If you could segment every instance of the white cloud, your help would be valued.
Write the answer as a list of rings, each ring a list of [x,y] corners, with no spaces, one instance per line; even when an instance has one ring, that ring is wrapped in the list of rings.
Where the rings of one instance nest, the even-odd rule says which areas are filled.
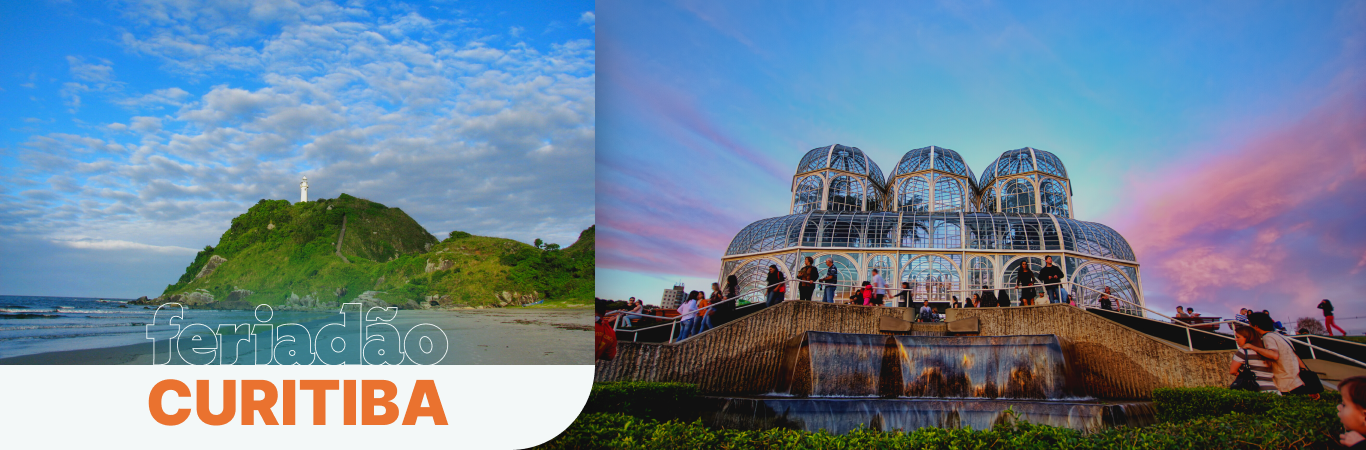
[[[72,76],[78,80],[93,83],[112,83],[114,80],[114,74],[111,61],[103,59],[99,59],[102,64],[90,63],[83,58],[75,56],[67,56],[67,60],[69,64]]]
[[[175,248],[188,249],[214,243],[230,220],[261,198],[296,199],[298,176],[309,176],[312,197],[331,198],[343,192],[402,208],[436,235],[455,229],[528,241],[538,238],[567,245],[594,220],[594,48],[590,40],[568,41],[538,49],[525,44],[494,45],[505,40],[467,30],[449,34],[438,31],[449,25],[408,12],[359,11],[325,2],[293,1],[270,6],[237,2],[202,4],[179,1],[133,1],[126,16],[132,23],[119,41],[128,51],[157,59],[165,70],[211,86],[201,94],[170,86],[114,100],[136,111],[103,126],[91,126],[89,136],[49,134],[35,136],[13,150],[22,166],[13,176],[45,182],[0,185],[0,235],[80,236],[84,238],[44,238],[70,248],[109,248],[142,242],[150,232]],[[98,81],[114,89],[119,86],[107,61],[77,58],[62,97],[74,111]]]
[[[580,18],[579,23],[581,25],[587,25],[589,29],[595,32],[595,15],[593,11],[588,11],[583,13]]]
[[[162,89],[156,89],[151,93],[135,98],[128,98],[113,101],[117,104],[130,107],[140,107],[160,105],[180,106],[186,98],[190,96],[190,93],[177,87]]]
[[[170,254],[192,255],[198,253],[196,249],[174,246],[161,246],[121,240],[79,239],[71,240],[55,239],[50,242],[61,246],[78,249],[109,250],[129,250],[146,251]]]

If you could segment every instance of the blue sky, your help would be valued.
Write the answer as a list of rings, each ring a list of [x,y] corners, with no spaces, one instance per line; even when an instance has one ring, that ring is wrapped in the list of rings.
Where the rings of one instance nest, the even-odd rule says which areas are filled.
[[[595,18],[593,2],[518,3],[500,2],[391,3],[307,1],[216,2],[136,0],[117,2],[7,2],[0,7],[0,155],[0,295],[154,296],[178,277],[198,249],[215,243],[231,219],[262,198],[297,200],[299,176],[310,177],[310,198],[332,198],[343,192],[401,208],[439,238],[452,230],[531,241],[538,238],[567,245],[594,222]]]
[[[907,150],[933,145],[955,149],[977,173],[1004,151],[1029,146],[1054,152],[1066,165],[1074,183],[1077,218],[1108,224],[1122,233],[1138,251],[1148,303],[1161,311],[1180,303],[1220,316],[1239,306],[1286,308],[1280,315],[1318,315],[1313,306],[1323,297],[1336,299],[1342,317],[1365,314],[1358,294],[1366,290],[1366,233],[1361,228],[1366,185],[1366,63],[1366,6],[1358,2],[1273,3],[1255,2],[924,2],[790,3],[782,2],[600,2],[601,138],[597,151],[600,297],[640,296],[652,302],[677,279],[697,289],[715,281],[724,249],[736,232],[755,220],[787,214],[791,173],[806,150],[835,143],[860,147],[888,171]],[[1366,320],[1349,328],[1366,331]]]

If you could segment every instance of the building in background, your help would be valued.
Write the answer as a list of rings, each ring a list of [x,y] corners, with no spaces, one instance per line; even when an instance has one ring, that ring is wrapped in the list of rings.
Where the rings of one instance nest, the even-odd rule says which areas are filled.
[[[1137,314],[1143,302],[1137,261],[1127,241],[1110,227],[1097,223],[1075,220],[1070,179],[1061,161],[1053,153],[1028,147],[1004,152],[978,178],[956,151],[934,146],[911,150],[902,157],[888,178],[861,149],[837,144],[811,150],[801,159],[791,184],[791,215],[760,220],[742,229],[731,242],[723,259],[720,280],[736,274],[744,292],[764,285],[768,265],[777,265],[791,281],[805,256],[815,257],[818,268],[830,257],[842,274],[836,298],[847,298],[853,286],[871,278],[871,270],[878,269],[894,292],[909,281],[916,301],[944,302],[969,290],[1008,289],[1011,300],[1017,303],[1016,270],[1026,262],[1037,273],[1048,255],[1077,286],[1071,290],[1079,304],[1095,305],[1105,286],[1110,288],[1119,310]],[[1039,288],[1036,304],[1049,301]],[[762,290],[747,301],[762,301]]]
[[[686,295],[684,285],[682,282],[675,284],[673,288],[664,290],[661,302],[661,308],[666,309],[677,309],[682,303]]]

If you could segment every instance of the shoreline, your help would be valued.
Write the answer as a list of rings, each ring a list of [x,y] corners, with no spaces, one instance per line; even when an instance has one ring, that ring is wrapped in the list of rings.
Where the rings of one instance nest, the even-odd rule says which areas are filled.
[[[9,357],[0,359],[0,365],[114,365],[151,364],[152,342],[134,344],[112,347],[56,351]],[[157,342],[159,343],[170,342],[169,339]]]
[[[438,364],[449,365],[490,365],[593,364],[592,316],[583,308],[495,308],[460,310],[425,310],[418,314],[399,318],[393,323],[404,331],[419,322],[432,322],[446,334],[450,343],[449,354]],[[148,341],[129,345],[53,351],[0,358],[0,365],[152,365],[152,342]],[[158,348],[172,339],[156,340]]]

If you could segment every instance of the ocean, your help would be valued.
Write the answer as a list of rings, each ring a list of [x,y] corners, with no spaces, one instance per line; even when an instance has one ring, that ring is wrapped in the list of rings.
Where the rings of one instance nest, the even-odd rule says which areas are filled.
[[[441,341],[442,364],[592,364],[592,310],[545,310],[508,308],[481,310],[434,310],[400,311],[389,320],[399,332],[407,333],[413,330]],[[110,349],[151,342],[150,338],[160,342],[174,337],[176,328],[167,324],[167,317],[158,317],[158,323],[149,330],[156,307],[128,304],[129,299],[21,296],[0,296],[0,359],[75,350]],[[178,323],[186,326],[182,339],[194,334],[205,335],[225,324],[301,324],[311,333],[321,332],[327,325],[343,321],[341,311],[272,311],[270,317],[258,320],[256,312],[186,309]],[[256,358],[250,346],[242,346],[228,361]],[[307,353],[307,340],[280,349],[300,347]],[[79,363],[72,359],[55,364]],[[350,343],[351,334],[343,338]],[[205,328],[188,324],[204,324]],[[350,348],[359,348],[359,341]]]
[[[151,323],[155,307],[126,304],[131,299],[19,296],[0,296],[0,358],[4,358],[60,351],[117,347],[148,342],[149,337],[160,340],[172,338],[175,330],[159,326],[149,335],[145,326]],[[185,310],[186,321],[205,324],[215,328],[220,324],[255,323],[253,311],[241,311]],[[274,321],[296,319],[300,321],[315,321],[325,317],[326,313],[310,312],[286,312],[276,311]]]

